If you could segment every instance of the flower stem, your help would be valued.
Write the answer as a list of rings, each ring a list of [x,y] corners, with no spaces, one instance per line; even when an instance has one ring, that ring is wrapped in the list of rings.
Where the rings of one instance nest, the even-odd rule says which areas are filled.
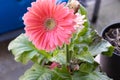
[[[66,60],[68,64],[70,61],[70,55],[67,43],[66,46]]]

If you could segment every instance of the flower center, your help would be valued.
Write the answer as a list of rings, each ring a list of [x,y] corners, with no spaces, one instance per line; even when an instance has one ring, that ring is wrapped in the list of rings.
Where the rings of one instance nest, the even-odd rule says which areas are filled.
[[[47,29],[52,30],[56,25],[56,24],[55,20],[50,18],[51,19],[47,19],[45,22],[45,25]]]

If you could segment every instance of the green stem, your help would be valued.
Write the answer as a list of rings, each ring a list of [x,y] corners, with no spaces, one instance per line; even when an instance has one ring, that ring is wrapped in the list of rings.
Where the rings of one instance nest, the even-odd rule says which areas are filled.
[[[70,61],[70,56],[68,46],[66,43],[66,59],[68,64]]]

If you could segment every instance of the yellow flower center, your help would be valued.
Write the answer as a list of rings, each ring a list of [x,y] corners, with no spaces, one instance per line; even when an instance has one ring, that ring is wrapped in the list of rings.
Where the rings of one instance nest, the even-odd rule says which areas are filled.
[[[47,29],[52,30],[56,25],[56,24],[55,20],[50,18],[51,19],[47,19],[45,22],[45,25]]]

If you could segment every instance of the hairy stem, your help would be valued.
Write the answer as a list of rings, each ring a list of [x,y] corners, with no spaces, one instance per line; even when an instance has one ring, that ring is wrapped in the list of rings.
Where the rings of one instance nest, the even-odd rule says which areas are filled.
[[[68,64],[70,61],[70,55],[67,43],[66,46],[66,60]]]

